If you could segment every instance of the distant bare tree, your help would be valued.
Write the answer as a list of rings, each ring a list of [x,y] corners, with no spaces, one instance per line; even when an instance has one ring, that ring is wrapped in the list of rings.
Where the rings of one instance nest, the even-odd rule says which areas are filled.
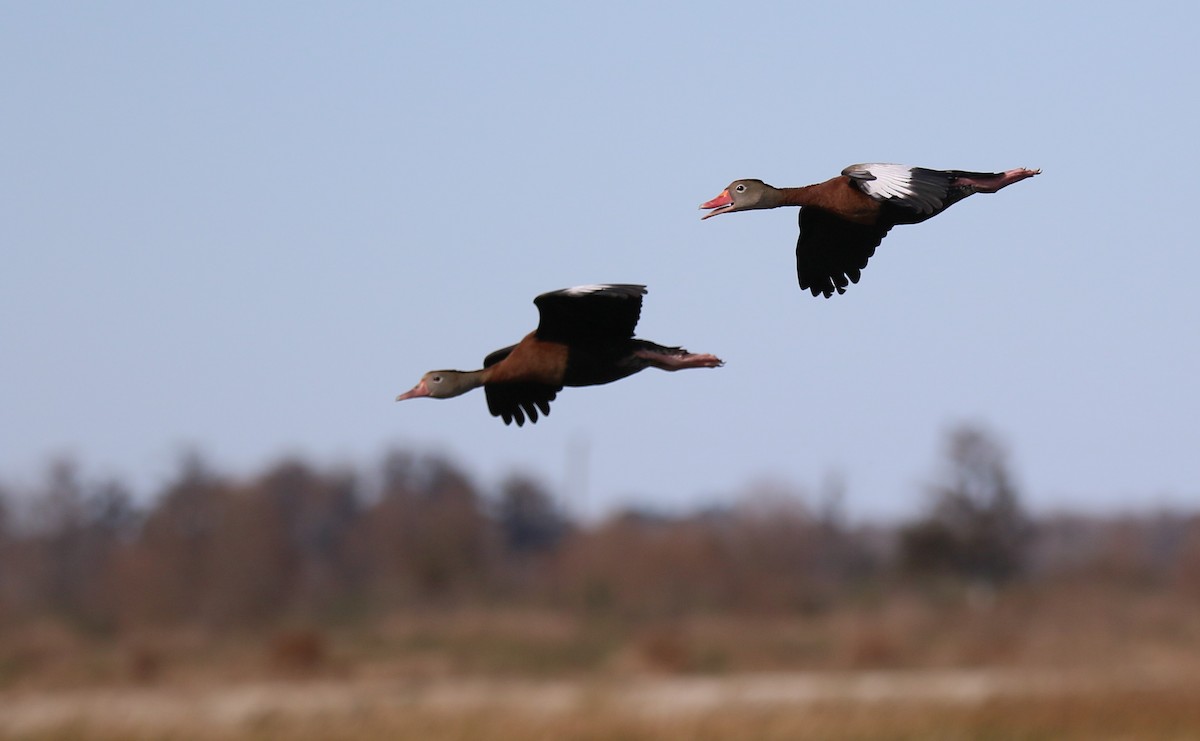
[[[1030,522],[1022,510],[1003,447],[993,435],[979,427],[964,425],[950,431],[947,442],[945,468],[938,482],[930,488],[931,507],[927,516],[901,531],[902,564],[913,573],[945,573],[992,584],[1006,582],[1021,573],[1031,534]]]
[[[553,549],[561,540],[568,530],[568,522],[545,489],[533,479],[523,476],[513,476],[506,480],[502,486],[495,514],[507,548],[513,553],[535,553]]]
[[[139,536],[122,564],[121,602],[124,618],[134,622],[174,622],[199,619],[205,612],[213,585],[213,570],[219,530],[224,526],[230,503],[230,485],[213,472],[198,455],[189,454],[181,459],[175,479],[164,488],[142,526]]]
[[[18,555],[19,543],[12,531],[11,495],[6,487],[0,485],[0,626],[12,615],[16,596],[17,582],[21,576],[20,564],[16,563]]]
[[[131,534],[136,518],[128,492],[115,481],[84,482],[75,461],[60,459],[51,463],[42,489],[31,502],[31,517],[20,537],[5,549],[9,567],[16,567],[5,591],[26,609],[46,610],[95,628],[110,627],[114,617],[115,600],[111,590],[118,550]]]
[[[319,472],[300,460],[288,460],[279,464],[255,482],[253,487],[269,508],[270,516],[278,519],[282,527],[280,548],[285,551],[287,599],[290,606],[310,613],[356,593],[361,583],[361,571],[351,559],[350,542],[363,511],[356,478],[347,471]]]
[[[363,531],[357,554],[368,566],[376,596],[392,602],[413,599],[440,599],[483,585],[488,575],[491,529],[477,491],[460,469],[441,458],[421,458],[397,452],[387,456],[382,467],[382,482],[377,499],[363,518]]]

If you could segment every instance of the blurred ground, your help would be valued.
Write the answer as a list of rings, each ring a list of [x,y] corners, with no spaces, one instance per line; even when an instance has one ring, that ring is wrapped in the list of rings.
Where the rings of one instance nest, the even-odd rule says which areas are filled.
[[[374,478],[287,462],[243,482],[191,464],[152,501],[136,504],[118,484],[81,477],[68,463],[53,466],[43,486],[0,494],[0,737],[26,739],[618,739],[1200,739],[1200,515],[1189,512],[1111,516],[1028,516],[1022,510],[998,449],[987,437],[968,430],[951,436],[948,473],[921,519],[893,526],[849,525],[838,512],[836,490],[816,498],[761,491],[734,509],[671,515],[628,511],[596,523],[572,523],[535,482],[514,478],[499,492],[483,493],[445,461],[390,455]]]
[[[696,616],[617,623],[553,611],[513,610],[421,611],[343,630],[304,628],[221,634],[193,630],[144,632],[131,639],[88,638],[47,621],[10,632],[0,649],[0,738],[45,739],[329,739],[584,739],[963,738],[1200,739],[1200,630],[1194,601],[1171,596],[1061,589],[1053,592],[1009,593],[951,603],[893,598],[882,604],[819,614],[764,617]]]
[[[0,695],[0,731],[8,738],[530,738],[786,738],[798,732],[828,738],[988,738],[1012,736],[1058,738],[1195,738],[1200,732],[1199,676],[1175,676],[1055,674],[984,670],[755,674],[718,677],[645,677],[623,682],[561,679],[544,681],[458,679],[424,682],[371,680],[250,682],[202,687],[115,688],[33,693],[11,692]]]

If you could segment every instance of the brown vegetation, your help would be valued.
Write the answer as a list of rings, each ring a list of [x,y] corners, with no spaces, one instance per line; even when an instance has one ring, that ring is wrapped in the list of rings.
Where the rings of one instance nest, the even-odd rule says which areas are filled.
[[[1001,449],[985,434],[968,428],[951,434],[944,469],[922,517],[898,527],[847,526],[834,504],[818,507],[798,496],[758,490],[735,507],[676,516],[627,511],[590,526],[570,521],[545,489],[528,477],[512,477],[493,492],[482,491],[448,461],[393,452],[375,471],[319,470],[301,461],[285,461],[246,481],[232,480],[189,457],[163,491],[140,503],[117,481],[89,481],[69,462],[54,463],[36,491],[0,490],[0,706],[13,693],[109,686],[128,692],[266,681],[441,682],[456,678],[621,683],[628,677],[737,677],[749,673],[817,672],[837,676],[866,671],[996,671],[1121,679],[1097,690],[1116,708],[1157,703],[1188,730],[1200,727],[1175,692],[1137,694],[1148,687],[1196,686],[1200,662],[1200,517],[1188,514],[1030,517],[1022,508]],[[713,729],[725,722],[702,711],[663,725],[639,716],[610,722],[583,708],[577,722],[532,720],[521,710],[511,719],[518,736],[470,726],[471,711],[454,720],[449,737],[606,737],[690,737],[702,717]],[[1076,695],[1064,700],[1030,698],[1025,718],[1006,718],[1002,696],[965,708],[928,709],[948,729],[960,723],[993,723],[997,735],[1087,736],[1088,723],[1059,728],[1047,719],[1060,710],[1084,716],[1104,703]],[[756,731],[745,737],[786,737],[800,716],[772,708],[741,708],[733,715]],[[920,736],[921,722],[898,707],[879,705],[875,718],[890,718],[897,738]],[[841,706],[837,697],[804,707],[803,723],[824,723]],[[263,725],[261,738],[284,736],[291,724]],[[410,716],[449,729],[423,710]]]

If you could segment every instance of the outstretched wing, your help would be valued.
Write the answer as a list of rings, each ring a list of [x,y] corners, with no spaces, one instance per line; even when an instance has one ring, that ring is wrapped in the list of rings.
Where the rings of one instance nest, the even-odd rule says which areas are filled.
[[[852,184],[865,194],[877,200],[920,214],[932,214],[949,205],[946,201],[956,176],[954,172],[942,171],[896,164],[858,164],[845,168],[841,173],[850,178]]]
[[[516,421],[518,426],[523,426],[527,416],[531,424],[537,422],[539,408],[543,416],[548,416],[550,412],[549,403],[555,399],[557,392],[563,387],[529,382],[510,383],[501,382],[485,384],[484,388],[490,414],[502,418],[506,425]],[[491,352],[484,360],[483,368],[487,368],[505,359],[514,350],[516,344]]]
[[[800,233],[796,250],[797,272],[800,287],[811,291],[813,296],[824,295],[827,299],[836,290],[840,295],[850,283],[857,283],[870,258],[891,227],[887,225],[864,225],[846,221],[820,208],[807,206],[800,209],[799,218]]]
[[[540,340],[570,344],[588,342],[625,340],[632,338],[640,314],[642,299],[646,292],[645,286],[628,284],[601,284],[574,287],[542,294],[533,301],[541,313],[536,335]]]

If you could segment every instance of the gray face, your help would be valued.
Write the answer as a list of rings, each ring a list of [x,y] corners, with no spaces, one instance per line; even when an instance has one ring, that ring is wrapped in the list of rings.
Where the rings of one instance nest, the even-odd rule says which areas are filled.
[[[733,202],[733,210],[744,210],[758,208],[767,206],[765,199],[772,188],[760,180],[751,179],[737,181],[730,186],[730,192]]]
[[[468,374],[461,371],[451,370],[439,370],[427,373],[422,380],[429,390],[429,396],[436,398],[449,398],[457,396],[474,388],[474,384],[469,381]]]
[[[744,179],[734,181],[717,197],[701,205],[701,209],[712,209],[701,218],[704,219],[720,214],[738,211],[773,207],[775,203],[771,195],[776,190],[758,179]]]
[[[397,401],[414,398],[426,397],[433,398],[449,398],[463,394],[476,386],[472,374],[451,370],[440,370],[427,372],[413,389],[397,397]]]

